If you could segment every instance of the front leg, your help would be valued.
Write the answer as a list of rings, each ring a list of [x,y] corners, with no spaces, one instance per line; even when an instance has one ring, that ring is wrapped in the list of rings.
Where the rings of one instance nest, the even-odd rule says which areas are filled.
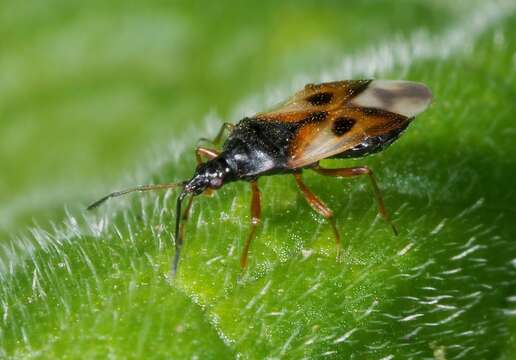
[[[210,140],[206,138],[201,138],[200,137],[199,142],[204,141],[212,144],[216,146],[220,144],[223,139],[226,132],[231,132],[234,128],[236,125],[233,124],[228,122],[225,122],[221,127],[215,138],[212,140]]]
[[[196,148],[196,155],[197,165],[199,165],[203,163],[202,155],[208,158],[208,160],[211,160],[217,157],[220,153],[219,151],[200,146]],[[206,189],[203,194],[207,196],[211,196],[214,190],[210,189]]]
[[[199,165],[203,163],[202,156],[204,156],[211,160],[217,157],[220,153],[219,151],[212,149],[207,148],[200,146],[198,147],[197,147],[195,152],[196,154],[196,158],[198,166]]]

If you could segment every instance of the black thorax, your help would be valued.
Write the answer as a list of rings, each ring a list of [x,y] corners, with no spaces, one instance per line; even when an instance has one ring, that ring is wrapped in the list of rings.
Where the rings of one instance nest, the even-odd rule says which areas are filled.
[[[239,122],[223,146],[223,151],[219,158],[224,160],[232,170],[234,174],[234,180],[240,179],[247,180],[252,180],[262,175],[267,175],[291,171],[288,167],[289,153],[290,144],[295,135],[299,125],[295,123],[268,121],[258,120],[254,118],[246,118]]]

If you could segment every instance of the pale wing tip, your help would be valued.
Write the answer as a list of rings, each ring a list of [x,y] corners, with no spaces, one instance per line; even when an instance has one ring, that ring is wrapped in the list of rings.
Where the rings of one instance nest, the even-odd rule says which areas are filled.
[[[365,90],[352,100],[352,104],[364,107],[370,107],[377,108],[396,113],[411,118],[424,111],[429,106],[432,101],[433,96],[431,90],[424,84],[416,82],[396,80],[373,80]]]

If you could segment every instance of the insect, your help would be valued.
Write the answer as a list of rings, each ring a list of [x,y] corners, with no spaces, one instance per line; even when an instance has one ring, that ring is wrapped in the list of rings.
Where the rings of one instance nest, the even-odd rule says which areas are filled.
[[[406,81],[380,80],[350,80],[307,85],[284,103],[269,111],[244,118],[236,124],[224,123],[212,143],[217,146],[227,133],[221,150],[198,146],[195,151],[198,164],[193,177],[189,180],[178,183],[147,185],[112,193],[92,204],[88,209],[93,209],[108,199],[130,193],[173,188],[181,189],[176,201],[175,252],[172,267],[173,275],[177,271],[183,239],[184,228],[195,196],[218,189],[227,183],[241,180],[249,182],[252,191],[250,230],[246,239],[240,261],[243,270],[247,267],[250,244],[255,237],[261,218],[260,193],[257,180],[261,175],[292,174],[302,194],[313,209],[328,220],[332,228],[339,254],[341,246],[341,239],[332,210],[309,189],[302,180],[302,171],[311,170],[325,176],[338,177],[350,177],[365,176],[369,178],[380,214],[397,235],[396,229],[387,212],[375,177],[369,167],[325,168],[318,163],[324,158],[357,158],[380,151],[395,141],[417,115],[427,108],[433,98],[430,90],[423,84]],[[182,202],[188,197],[187,206],[182,213]]]

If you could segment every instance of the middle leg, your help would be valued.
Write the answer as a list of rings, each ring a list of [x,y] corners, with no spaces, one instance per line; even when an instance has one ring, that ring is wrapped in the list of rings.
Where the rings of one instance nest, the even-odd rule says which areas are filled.
[[[301,177],[301,173],[295,173],[294,176],[297,184],[299,188],[305,197],[310,206],[317,212],[321,215],[325,217],[330,223],[332,227],[334,233],[337,249],[337,259],[339,259],[342,246],[339,232],[336,225],[332,210],[323,202],[312,192],[308,188],[303,182]]]
[[[242,270],[246,269],[248,262],[248,254],[250,245],[252,241],[256,236],[257,228],[261,221],[261,212],[260,193],[257,182],[256,180],[251,182],[252,195],[251,204],[251,228],[247,238],[246,239],[240,261],[240,263]]]

